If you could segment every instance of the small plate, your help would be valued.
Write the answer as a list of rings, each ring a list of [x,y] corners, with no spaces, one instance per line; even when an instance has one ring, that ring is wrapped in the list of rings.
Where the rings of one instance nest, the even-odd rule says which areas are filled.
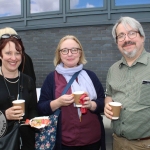
[[[30,120],[29,124],[31,125],[29,126],[39,129],[44,127],[48,124],[43,124],[41,120],[44,119],[49,120],[49,116],[44,116],[40,117],[36,117]],[[31,123],[34,121],[35,121],[35,124]],[[37,120],[37,125],[35,125],[36,123]]]

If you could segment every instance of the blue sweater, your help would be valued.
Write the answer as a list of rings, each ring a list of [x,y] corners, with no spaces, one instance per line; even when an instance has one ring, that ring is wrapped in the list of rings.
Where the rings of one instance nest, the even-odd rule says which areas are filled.
[[[50,115],[54,113],[51,108],[50,106],[50,102],[53,100],[55,100],[55,82],[54,71],[50,73],[46,78],[41,89],[41,93],[40,98],[38,104],[38,110],[40,115],[44,115],[45,116]],[[105,97],[104,90],[99,80],[94,72],[84,69],[87,73],[91,79],[95,88],[97,94],[97,98],[95,101],[97,105],[97,107],[95,111],[93,113],[97,114],[98,117],[101,125],[101,134],[102,132],[101,139],[101,150],[106,150],[105,145],[105,134],[104,127],[100,113],[103,113],[104,109],[104,99]],[[55,150],[61,150],[61,115],[60,113],[59,118],[57,132],[55,148]]]

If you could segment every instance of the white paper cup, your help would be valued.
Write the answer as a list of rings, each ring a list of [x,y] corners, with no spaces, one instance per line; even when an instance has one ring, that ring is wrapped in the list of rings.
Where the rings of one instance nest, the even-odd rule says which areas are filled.
[[[121,107],[123,105],[119,102],[109,102],[110,107],[111,106],[113,114],[112,119],[114,120],[119,119]]]
[[[80,97],[86,92],[82,91],[75,91],[74,93],[73,91],[74,98],[74,102],[77,108],[78,107],[82,107],[82,104],[78,101],[80,101]]]
[[[25,114],[25,100],[21,99],[17,100],[12,101],[14,107],[15,106],[21,106],[23,111],[23,115],[22,116],[26,115]]]

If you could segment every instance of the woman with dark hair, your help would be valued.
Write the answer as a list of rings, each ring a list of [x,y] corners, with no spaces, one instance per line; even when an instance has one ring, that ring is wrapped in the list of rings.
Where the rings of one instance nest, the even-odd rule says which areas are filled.
[[[33,117],[37,116],[37,112],[36,108],[37,102],[36,89],[35,84],[32,78],[20,72],[18,68],[23,60],[24,56],[24,47],[21,39],[18,35],[14,34],[10,34],[10,32],[9,32],[0,36],[0,58],[1,62],[0,73],[0,110],[3,114],[5,117],[7,121],[7,130],[4,136],[8,134],[12,129],[15,122],[19,120],[24,121],[27,119],[35,118]],[[16,144],[16,148],[13,150],[34,150],[34,145],[35,143],[34,136],[35,138],[34,129],[29,126],[25,125],[27,126],[20,126],[19,131],[19,132],[20,137],[18,137],[18,141]],[[14,106],[12,105],[12,101],[18,99],[24,99],[25,101],[25,113],[24,117],[23,114],[22,110],[20,106]]]
[[[35,75],[33,63],[31,57],[25,52],[24,51],[24,56],[20,65],[18,69],[19,69],[19,71],[23,72],[25,74],[30,76],[34,81],[36,84],[36,77]],[[0,37],[4,34],[12,34],[17,35],[17,33],[14,29],[9,27],[5,27],[5,28],[0,29]],[[1,60],[0,62],[0,67],[1,65]]]

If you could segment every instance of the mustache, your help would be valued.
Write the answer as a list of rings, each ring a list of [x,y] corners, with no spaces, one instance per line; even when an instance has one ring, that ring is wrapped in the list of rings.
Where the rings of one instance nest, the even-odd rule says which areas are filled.
[[[137,43],[130,41],[125,42],[122,46],[124,46],[122,47],[129,45],[135,45]]]

